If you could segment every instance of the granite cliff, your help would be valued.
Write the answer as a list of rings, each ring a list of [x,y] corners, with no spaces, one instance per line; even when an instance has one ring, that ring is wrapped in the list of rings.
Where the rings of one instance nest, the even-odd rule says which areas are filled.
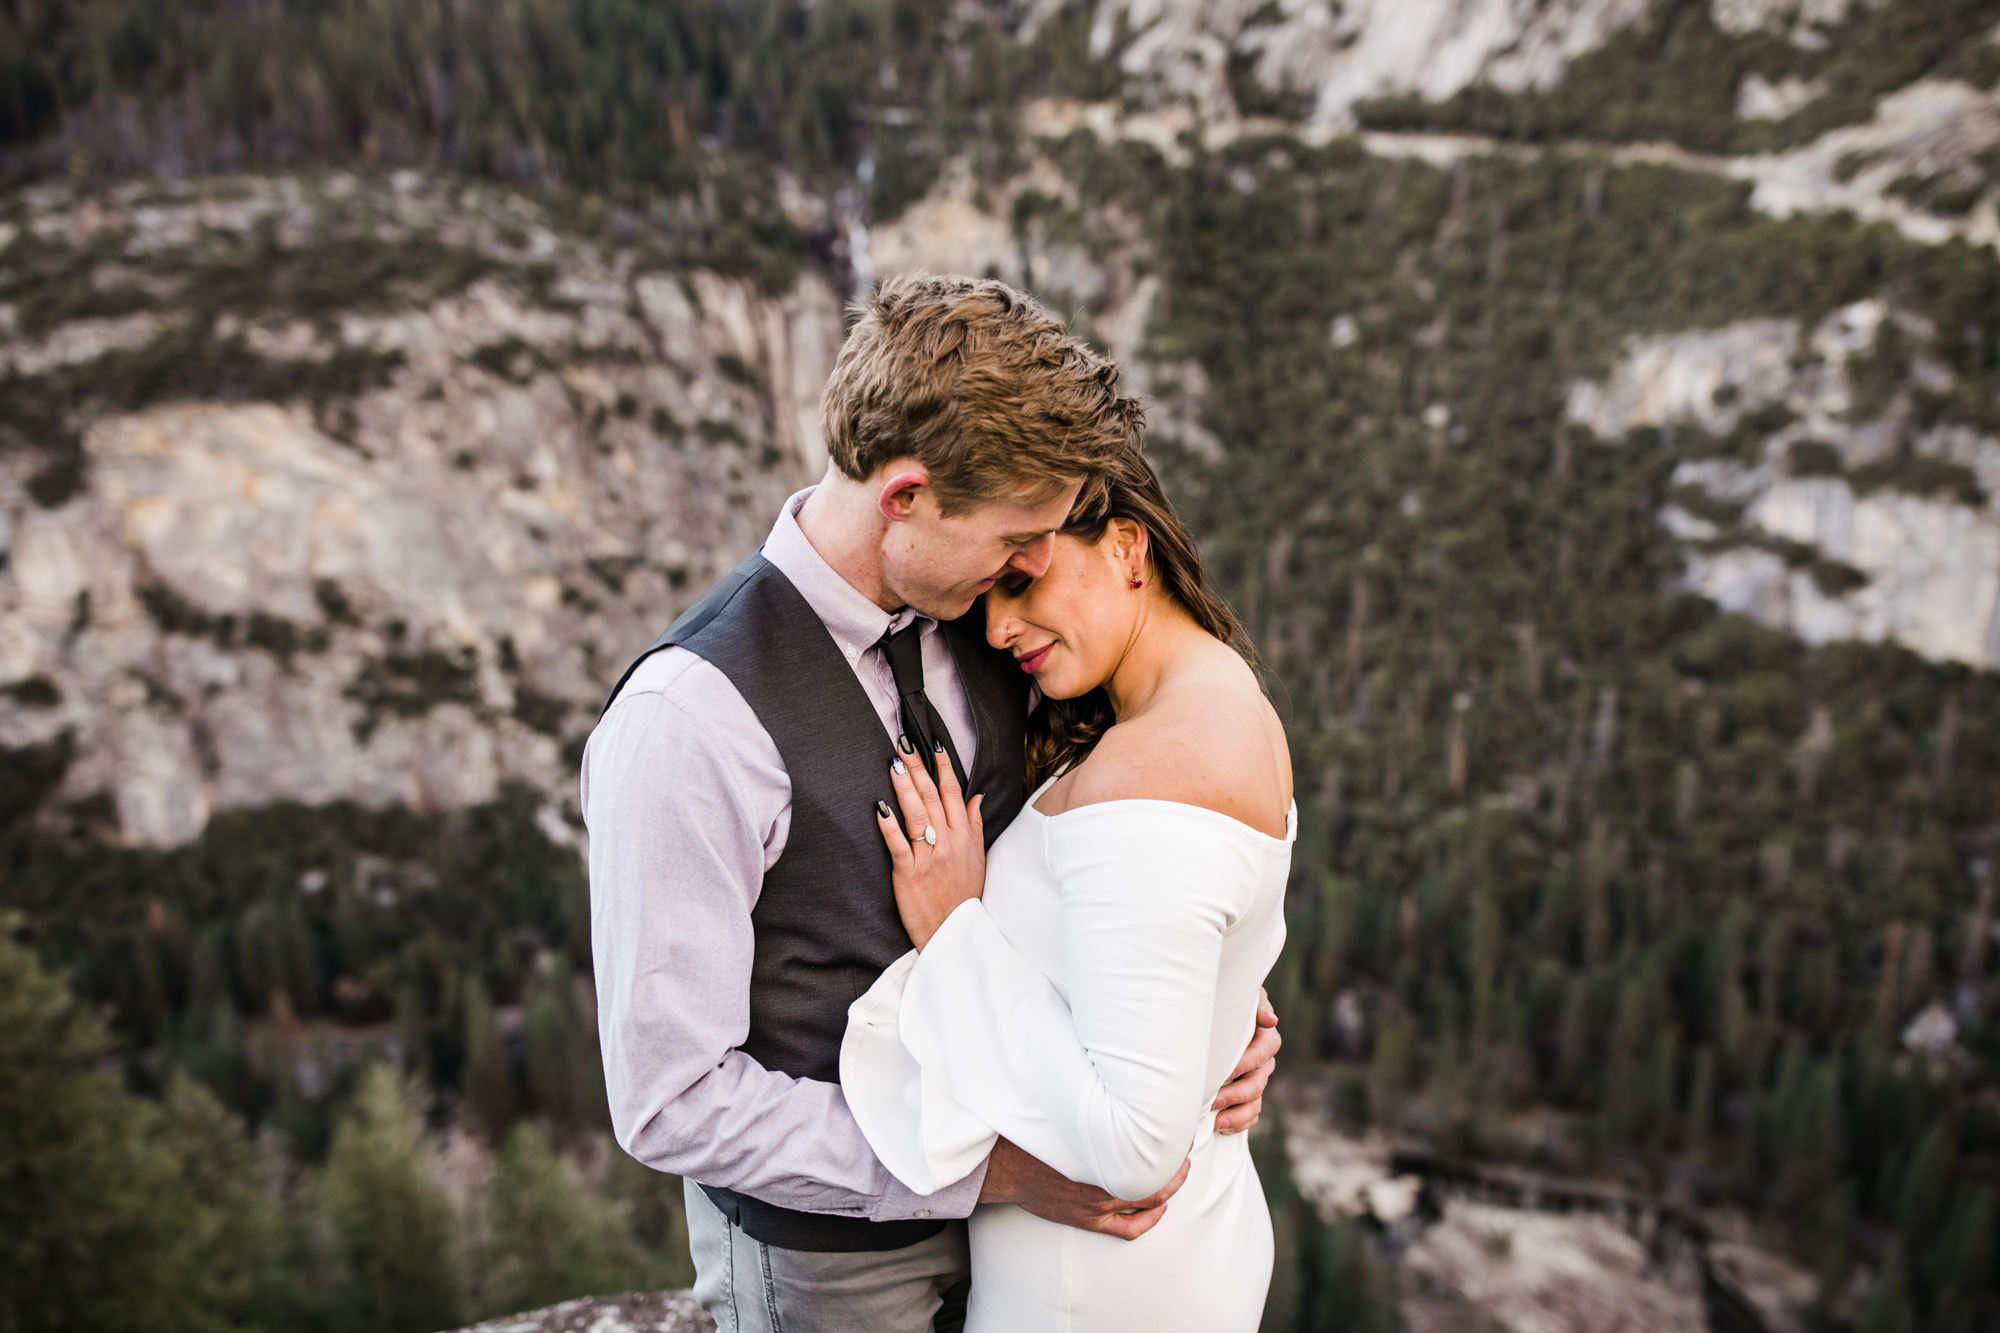
[[[1559,85],[1570,62],[1649,18],[1639,0],[1536,6],[1451,0],[1406,7],[1105,2],[1092,12],[1090,48],[1121,71],[1121,103],[1034,100],[1018,110],[1026,150],[1002,176],[952,159],[922,197],[892,218],[846,217],[835,268],[803,268],[784,291],[675,260],[637,236],[579,235],[523,194],[417,176],[237,178],[79,194],[55,185],[17,195],[0,244],[16,299],[0,304],[0,368],[75,452],[21,424],[0,463],[6,566],[0,573],[0,677],[50,680],[60,701],[33,690],[0,700],[0,745],[74,744],[59,800],[108,797],[124,838],[168,846],[193,837],[212,810],[282,798],[459,807],[520,779],[546,793],[554,832],[571,775],[562,747],[585,731],[611,665],[756,541],[777,498],[819,472],[816,393],[840,340],[844,287],[901,269],[997,272],[1072,312],[1156,398],[1156,434],[1212,455],[1200,366],[1147,343],[1156,304],[1169,299],[1132,206],[1095,204],[1059,237],[1034,210],[1078,197],[1055,149],[1076,131],[1181,157],[1255,135],[1325,144],[1367,98],[1411,93],[1436,102],[1475,84],[1511,93]],[[2000,439],[1964,424],[1922,425],[1913,398],[1953,387],[1924,317],[1870,299],[1816,323],[1766,319],[1636,338],[1609,377],[1574,384],[1567,414],[1602,438],[1679,423],[1718,434],[1783,415],[1744,460],[1685,465],[1684,489],[1732,512],[1726,524],[1674,505],[1660,519],[1687,542],[1686,586],[1815,641],[1892,637],[1936,659],[2000,666]],[[1921,79],[1883,98],[1871,116],[1773,154],[1701,155],[1645,143],[1558,149],[1751,181],[1753,206],[1776,217],[1844,211],[1886,221],[1925,244],[2000,240],[1986,158],[2000,136],[1995,92]],[[1711,21],[1729,34],[1776,33],[1808,50],[1850,15],[1843,3],[1717,3]],[[1480,135],[1365,130],[1365,152],[1443,164],[1524,150]],[[1961,483],[1914,490],[1869,480],[1869,466],[1910,451]],[[1891,188],[1918,175],[1969,181],[1969,205],[1929,210]],[[1229,90],[1309,94],[1300,120],[1258,119]],[[1880,339],[1897,340],[1891,388],[1857,393],[1855,367],[1875,369]],[[841,210],[793,183],[780,204],[809,227]],[[245,361],[245,373],[176,375],[177,356]],[[96,393],[103,377],[145,379],[152,356],[154,385]],[[1030,41],[1053,5],[1026,9],[1015,36]],[[258,245],[282,277],[258,291]],[[1746,84],[1743,117],[1769,109]],[[422,252],[411,273],[383,259]],[[198,290],[227,276],[238,296]]]
[[[52,681],[58,700],[4,707],[0,743],[21,748],[70,734],[76,754],[56,800],[108,795],[124,838],[170,846],[198,835],[213,810],[285,799],[452,808],[487,801],[510,779],[546,792],[553,834],[575,775],[563,745],[588,729],[610,668],[759,540],[779,499],[823,467],[816,398],[841,334],[841,296],[816,272],[775,296],[706,269],[651,267],[631,253],[559,233],[522,197],[402,176],[392,183],[265,178],[125,190],[100,200],[35,193],[8,254],[20,275],[57,262],[84,292],[131,281],[158,288],[145,311],[71,321],[14,319],[0,362],[77,435],[74,486],[53,505],[31,496],[52,440],[0,458],[5,546],[0,675]],[[257,267],[242,254],[264,237],[282,290],[249,293],[250,308],[182,307],[180,291]],[[143,407],[106,410],[98,385],[152,348],[165,362]],[[392,269],[414,250],[451,275],[375,287],[364,266]],[[216,359],[220,395],[178,383],[175,357]],[[268,395],[236,385],[254,366],[275,380]],[[331,383],[350,365],[370,367],[362,384]]]

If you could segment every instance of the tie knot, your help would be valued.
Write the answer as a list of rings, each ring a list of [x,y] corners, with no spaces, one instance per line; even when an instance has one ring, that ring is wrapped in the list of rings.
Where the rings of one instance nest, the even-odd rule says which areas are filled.
[[[934,779],[938,778],[938,753],[947,757],[962,790],[966,787],[967,777],[948,729],[925,693],[922,657],[922,620],[914,617],[902,629],[886,633],[879,642],[888,660],[900,700],[900,717],[905,733],[917,747],[920,760]]]
[[[900,629],[885,633],[879,642],[888,660],[899,693],[909,693],[923,688],[921,620],[913,618]]]

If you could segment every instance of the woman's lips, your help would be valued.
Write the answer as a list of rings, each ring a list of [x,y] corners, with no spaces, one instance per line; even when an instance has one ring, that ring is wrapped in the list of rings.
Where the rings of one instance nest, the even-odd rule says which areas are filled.
[[[1022,670],[1029,673],[1037,671],[1053,650],[1054,644],[1052,643],[1031,653],[1021,656],[1017,661]]]

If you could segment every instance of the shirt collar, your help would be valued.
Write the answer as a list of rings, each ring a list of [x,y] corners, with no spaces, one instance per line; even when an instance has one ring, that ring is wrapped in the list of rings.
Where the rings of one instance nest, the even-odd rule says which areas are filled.
[[[938,622],[907,607],[892,614],[881,609],[872,600],[848,583],[809,542],[796,517],[815,488],[809,487],[788,498],[762,548],[763,554],[794,586],[852,663],[890,630],[900,629],[914,619],[922,623],[921,634],[933,633]]]

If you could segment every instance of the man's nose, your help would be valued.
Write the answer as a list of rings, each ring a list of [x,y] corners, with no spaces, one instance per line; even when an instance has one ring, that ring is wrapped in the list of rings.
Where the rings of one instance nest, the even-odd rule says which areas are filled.
[[[1019,571],[1031,579],[1038,579],[1045,574],[1052,560],[1055,536],[1051,533],[1020,549],[1009,559],[1008,566]]]

